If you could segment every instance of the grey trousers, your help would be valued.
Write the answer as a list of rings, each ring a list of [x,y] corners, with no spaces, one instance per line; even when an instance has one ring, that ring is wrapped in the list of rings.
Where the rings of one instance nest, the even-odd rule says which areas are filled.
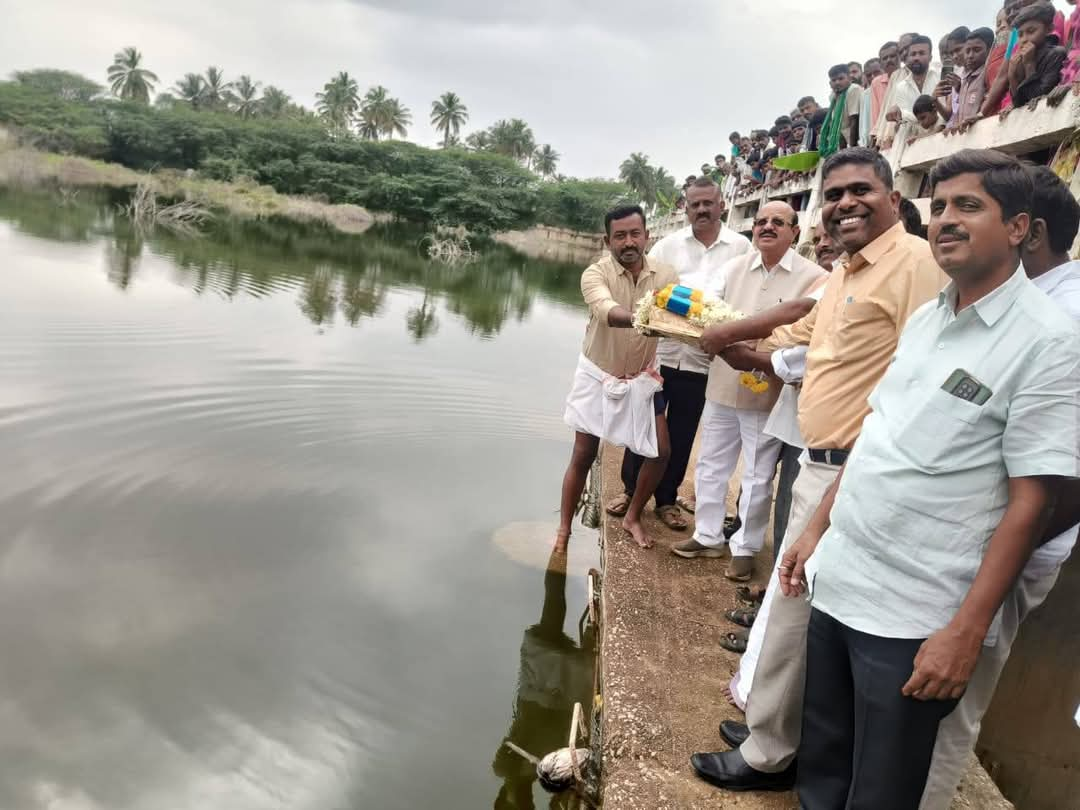
[[[811,607],[805,597],[786,597],[778,592],[773,600],[767,620],[762,646],[746,708],[746,718],[751,734],[739,749],[749,766],[763,772],[782,771],[794,758],[800,742],[806,667],[806,640]],[[789,548],[801,535],[828,488],[835,480],[841,468],[808,461],[800,470],[792,490],[792,506],[782,550]]]
[[[1060,575],[1060,567],[1038,579],[1020,578],[1003,603],[1001,624],[996,646],[984,647],[965,693],[954,711],[942,721],[939,728],[930,769],[919,810],[949,810],[957,788],[965,772],[980,731],[982,718],[988,709],[1022,622],[1030,613],[1044,602]]]

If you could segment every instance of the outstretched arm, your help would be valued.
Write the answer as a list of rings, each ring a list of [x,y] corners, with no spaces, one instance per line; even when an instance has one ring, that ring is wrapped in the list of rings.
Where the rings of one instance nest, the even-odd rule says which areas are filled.
[[[797,322],[810,313],[816,303],[815,299],[803,298],[781,303],[756,315],[727,323],[711,326],[705,329],[701,339],[701,348],[707,353],[715,355],[734,343],[753,340],[759,340],[769,337],[777,327]]]

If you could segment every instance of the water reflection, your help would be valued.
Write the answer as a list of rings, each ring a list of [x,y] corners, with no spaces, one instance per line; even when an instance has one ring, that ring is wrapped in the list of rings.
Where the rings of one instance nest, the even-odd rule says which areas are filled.
[[[487,245],[478,261],[463,267],[449,267],[427,260],[421,253],[419,233],[397,226],[378,226],[362,236],[342,235],[321,227],[278,221],[244,221],[220,218],[211,222],[202,238],[188,238],[160,229],[143,236],[117,210],[122,192],[86,192],[64,202],[64,216],[56,216],[61,199],[57,194],[0,191],[0,217],[13,223],[19,231],[45,239],[74,242],[104,239],[108,279],[123,291],[138,283],[139,266],[147,250],[171,260],[176,268],[175,281],[200,295],[211,294],[230,300],[240,296],[262,297],[284,289],[297,290],[297,305],[309,321],[319,327],[331,327],[339,316],[350,327],[379,313],[389,290],[399,287],[423,289],[424,303],[406,313],[404,327],[417,343],[438,333],[438,307],[464,320],[472,333],[485,338],[498,334],[509,320],[520,322],[528,317],[538,294],[572,308],[580,308],[580,267],[528,259],[500,245]]]
[[[567,609],[567,555],[552,552],[544,577],[544,597],[539,622],[526,628],[521,641],[517,691],[512,721],[504,739],[539,757],[566,746],[573,705],[579,701],[587,710],[591,705],[595,656],[595,628],[588,624],[584,615],[578,623],[578,641],[574,640],[564,632]],[[537,779],[535,766],[501,744],[492,763],[493,772],[503,781],[493,806],[497,810],[531,810],[535,807],[533,786]],[[549,808],[577,807],[577,798],[572,792],[551,796]]]

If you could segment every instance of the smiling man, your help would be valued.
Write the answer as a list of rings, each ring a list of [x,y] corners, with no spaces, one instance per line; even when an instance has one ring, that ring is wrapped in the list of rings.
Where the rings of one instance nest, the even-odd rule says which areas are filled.
[[[938,263],[953,280],[937,298],[916,311],[903,331],[893,361],[869,399],[871,411],[847,463],[800,538],[779,566],[781,589],[799,603],[805,584],[812,598],[798,784],[800,807],[810,810],[858,806],[886,810],[910,810],[919,806],[939,725],[964,692],[981,655],[998,641],[1001,607],[1043,535],[1062,479],[1080,476],[1080,336],[1070,318],[1026,277],[1019,252],[1028,232],[1033,189],[1032,177],[1016,159],[990,150],[964,150],[940,162],[931,173],[932,196],[929,240]]]
[[[880,153],[859,147],[836,153],[822,165],[823,222],[848,258],[838,264],[830,276],[821,301],[804,317],[790,326],[779,328],[758,347],[768,353],[787,346],[809,345],[799,405],[799,430],[807,446],[792,492],[792,507],[783,548],[788,548],[798,539],[851,451],[868,410],[867,398],[895,354],[898,335],[914,310],[936,296],[947,279],[933,259],[927,242],[906,232],[898,214],[900,194],[892,189],[892,169]],[[747,725],[724,721],[720,733],[736,750],[693,755],[692,764],[702,779],[731,790],[789,789],[794,782],[795,757],[800,741],[807,627],[811,609],[804,600],[774,599],[767,622],[756,621],[752,633],[763,633],[760,656],[746,708]],[[733,336],[737,341],[754,336],[744,333]]]

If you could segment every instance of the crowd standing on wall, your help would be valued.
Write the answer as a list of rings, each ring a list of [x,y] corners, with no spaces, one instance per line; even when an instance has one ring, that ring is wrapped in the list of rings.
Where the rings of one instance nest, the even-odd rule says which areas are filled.
[[[833,66],[827,107],[806,96],[770,130],[730,134],[731,153],[719,155],[685,186],[689,225],[646,250],[648,227],[640,207],[615,209],[605,222],[610,256],[586,270],[581,284],[591,317],[565,419],[578,433],[564,484],[557,548],[567,547],[573,513],[601,438],[624,447],[623,492],[605,506],[641,547],[652,547],[641,514],[655,490],[657,518],[674,531],[695,530],[670,550],[681,558],[728,557],[727,578],[744,583],[762,558],[773,572],[765,589],[743,587],[722,645],[744,656],[723,697],[745,711],[746,721],[719,724],[727,750],[694,754],[690,763],[702,779],[730,791],[795,789],[805,810],[859,807],[942,810],[949,807],[1021,623],[1047,597],[1076,542],[1080,515],[1080,262],[1069,257],[1080,226],[1080,204],[1052,170],[990,150],[961,150],[940,161],[929,176],[930,221],[893,189],[893,169],[880,151],[896,138],[956,131],[1049,94],[1059,99],[1075,82],[1077,11],[1067,21],[1045,3],[1007,0],[996,28],[954,29],[938,45],[944,63],[934,65],[931,39],[912,32],[882,46],[876,59]],[[790,203],[769,201],[754,216],[751,242],[721,224],[724,189],[775,181],[775,158],[811,149],[821,154],[821,221],[811,237],[815,262],[798,255],[799,217]],[[706,329],[697,347],[639,335],[630,328],[635,301],[672,280],[723,298],[746,317]],[[701,433],[692,498],[678,498],[699,424]],[[725,498],[740,455],[743,468],[737,515],[726,515]],[[768,383],[755,392],[739,384],[744,371]],[[769,517],[775,526],[771,554],[762,554]]]

